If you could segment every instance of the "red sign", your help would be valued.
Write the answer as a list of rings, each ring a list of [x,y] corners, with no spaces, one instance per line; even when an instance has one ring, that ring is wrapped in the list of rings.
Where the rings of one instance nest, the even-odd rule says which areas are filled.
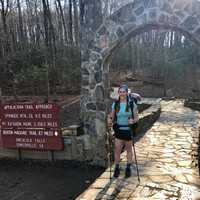
[[[7,148],[20,148],[32,149],[55,150],[61,150],[63,147],[63,142],[59,128],[59,107],[55,104],[47,103],[49,104],[7,104],[1,105],[1,134],[2,138],[3,146]]]
[[[8,135],[4,135],[2,136],[3,142],[3,147],[10,148],[20,148],[29,149],[48,150],[61,150],[63,147],[63,142],[61,137],[55,136],[50,137],[48,136],[43,136],[39,137],[33,136],[28,136],[20,135],[22,136],[12,135],[13,136]]]
[[[9,119],[11,120],[5,119],[7,120],[3,119],[2,118],[1,126],[2,124],[2,128],[51,128],[58,129],[58,122],[53,119],[37,119],[31,120],[25,119],[17,120]]]
[[[3,147],[2,141],[1,130],[0,133],[0,148]],[[0,116],[0,131],[1,129],[1,114]]]
[[[5,104],[1,106],[2,117],[1,124],[2,128],[54,128],[58,129],[59,125],[58,123],[59,113],[59,107],[55,104]]]

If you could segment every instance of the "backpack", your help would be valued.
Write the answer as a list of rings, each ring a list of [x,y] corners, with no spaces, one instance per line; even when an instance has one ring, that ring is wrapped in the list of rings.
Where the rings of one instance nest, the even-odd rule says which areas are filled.
[[[129,99],[131,103],[132,100],[137,106],[138,101],[139,100],[130,93],[128,96]]]

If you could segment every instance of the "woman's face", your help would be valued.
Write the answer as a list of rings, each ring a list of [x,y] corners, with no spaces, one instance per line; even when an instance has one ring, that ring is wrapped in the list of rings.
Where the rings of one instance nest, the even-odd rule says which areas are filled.
[[[127,92],[124,88],[120,88],[118,92],[120,99],[123,100],[127,98],[128,93]]]

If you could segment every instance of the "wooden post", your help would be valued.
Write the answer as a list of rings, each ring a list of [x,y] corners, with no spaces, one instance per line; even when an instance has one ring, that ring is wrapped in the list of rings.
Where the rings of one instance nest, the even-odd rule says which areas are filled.
[[[54,154],[54,150],[50,150],[49,152],[50,156],[49,154],[49,160],[52,162],[56,161],[55,160]]]
[[[18,148],[18,160],[22,161],[20,160],[22,160],[22,155],[21,150],[22,149]]]

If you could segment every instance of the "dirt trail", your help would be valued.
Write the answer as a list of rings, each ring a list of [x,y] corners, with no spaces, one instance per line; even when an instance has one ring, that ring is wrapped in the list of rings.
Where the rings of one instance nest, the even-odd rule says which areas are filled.
[[[103,169],[95,167],[88,166],[75,162],[61,162],[54,164],[46,162],[19,161],[11,160],[0,160],[0,199],[3,200],[70,200],[74,199],[89,186],[94,179],[102,173]]]

